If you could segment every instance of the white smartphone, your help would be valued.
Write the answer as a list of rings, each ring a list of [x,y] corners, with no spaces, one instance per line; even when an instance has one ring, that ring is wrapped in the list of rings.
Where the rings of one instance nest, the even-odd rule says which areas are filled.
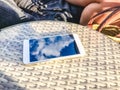
[[[50,36],[37,39],[24,40],[23,45],[23,63],[26,64],[34,63],[39,62],[46,61],[54,59],[58,59],[69,58],[78,56],[82,56],[85,55],[85,52],[82,44],[80,40],[78,35],[76,34],[65,34],[67,35],[62,35]]]

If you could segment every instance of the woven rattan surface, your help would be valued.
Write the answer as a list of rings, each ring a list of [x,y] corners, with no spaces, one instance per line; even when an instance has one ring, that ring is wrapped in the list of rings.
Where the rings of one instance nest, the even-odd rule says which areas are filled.
[[[107,37],[95,31],[90,30],[86,27],[81,26],[76,24],[60,22],[48,21],[37,21],[35,22],[31,22],[5,28],[0,32],[0,90],[120,90],[120,45]],[[65,34],[68,33],[76,33],[78,34],[85,49],[86,55],[82,57],[75,58],[62,60],[58,60],[39,63],[32,65],[24,65],[22,61],[22,55],[23,41],[24,39],[37,38],[44,36],[50,36],[60,34]]]

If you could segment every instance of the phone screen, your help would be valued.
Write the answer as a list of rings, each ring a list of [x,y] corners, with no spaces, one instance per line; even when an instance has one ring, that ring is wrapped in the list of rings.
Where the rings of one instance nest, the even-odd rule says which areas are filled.
[[[29,55],[30,59],[30,62],[38,61],[42,60],[42,61],[54,58],[67,56],[72,55],[80,54],[80,51],[79,51],[73,35],[65,35],[63,36],[59,36],[49,37],[38,39],[33,39],[29,40],[29,50],[30,54],[29,52],[30,57]]]

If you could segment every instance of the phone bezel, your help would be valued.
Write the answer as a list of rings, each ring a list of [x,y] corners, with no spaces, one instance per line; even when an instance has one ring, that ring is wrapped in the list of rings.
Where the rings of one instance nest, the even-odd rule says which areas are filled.
[[[48,36],[42,38],[50,37],[61,36],[69,35],[73,35],[73,37],[75,41],[77,47],[80,53],[80,54],[71,55],[67,56],[59,57],[50,59],[37,61],[31,62],[30,61],[30,57],[29,46],[29,42],[30,38],[29,40],[24,40],[23,43],[23,63],[26,64],[30,64],[38,62],[46,61],[59,59],[72,58],[79,56],[84,56],[85,55],[85,51],[80,39],[78,35],[76,34],[67,34],[63,35],[60,35]]]

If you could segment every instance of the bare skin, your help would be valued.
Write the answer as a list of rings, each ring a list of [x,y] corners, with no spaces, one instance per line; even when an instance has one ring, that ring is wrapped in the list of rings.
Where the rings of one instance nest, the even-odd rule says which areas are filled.
[[[117,35],[115,36],[119,38],[120,38],[120,34],[119,34]]]
[[[66,1],[75,5],[84,6],[85,7],[90,4],[93,3],[101,3],[103,1],[101,0],[66,0]]]
[[[72,4],[85,7],[82,13],[80,20],[80,24],[85,25],[89,24],[88,23],[88,22],[92,16],[98,12],[99,12],[107,8],[116,6],[120,6],[120,0],[65,0],[68,2]]]

